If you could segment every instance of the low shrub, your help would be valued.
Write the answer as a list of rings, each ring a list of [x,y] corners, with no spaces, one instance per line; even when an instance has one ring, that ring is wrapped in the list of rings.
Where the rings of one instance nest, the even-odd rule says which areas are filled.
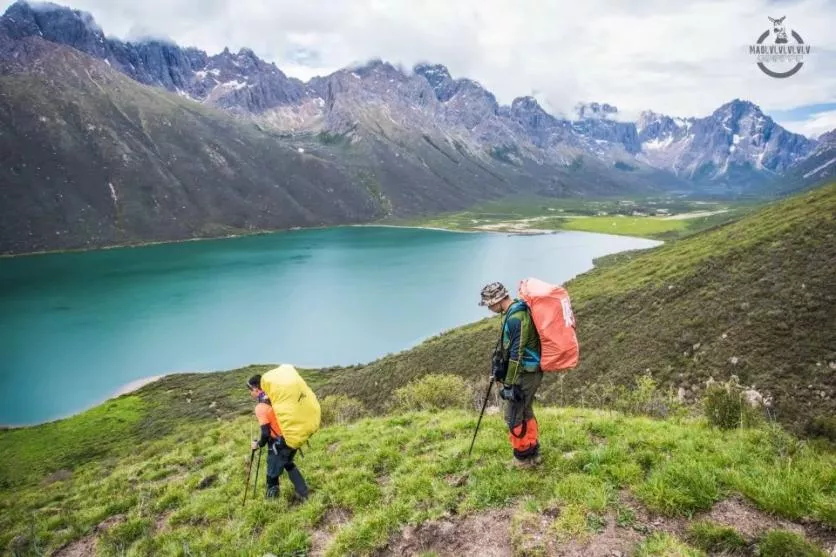
[[[394,392],[394,409],[399,411],[450,409],[454,408],[463,409],[471,407],[472,403],[471,390],[465,381],[460,377],[448,374],[429,374],[399,389]]]
[[[721,429],[729,429],[751,427],[761,424],[764,420],[762,410],[765,403],[762,396],[752,389],[740,384],[738,378],[733,375],[727,382],[708,381],[702,403],[704,415],[712,425]]]
[[[321,421],[323,426],[335,424],[344,424],[353,422],[367,415],[368,411],[364,404],[358,399],[344,395],[329,395],[320,400],[321,412]]]

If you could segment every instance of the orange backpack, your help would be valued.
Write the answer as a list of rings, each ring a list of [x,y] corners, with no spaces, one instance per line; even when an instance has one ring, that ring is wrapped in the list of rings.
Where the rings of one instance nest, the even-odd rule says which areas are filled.
[[[576,334],[576,322],[567,290],[560,286],[550,284],[535,278],[528,278],[519,282],[519,296],[529,307],[532,319],[540,337],[541,349],[541,367],[544,372],[552,372],[563,371],[576,367],[579,359],[579,345]]]

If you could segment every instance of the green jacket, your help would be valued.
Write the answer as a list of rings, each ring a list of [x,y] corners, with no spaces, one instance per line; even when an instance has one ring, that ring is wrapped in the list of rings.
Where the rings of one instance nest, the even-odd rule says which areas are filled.
[[[519,384],[521,373],[537,371],[540,369],[541,349],[539,336],[527,307],[523,301],[515,299],[507,311],[503,333],[502,347],[508,357],[509,362],[508,371],[504,382],[508,385]]]

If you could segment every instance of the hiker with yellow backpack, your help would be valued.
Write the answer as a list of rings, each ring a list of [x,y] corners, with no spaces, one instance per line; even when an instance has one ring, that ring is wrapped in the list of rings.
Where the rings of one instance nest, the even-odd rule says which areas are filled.
[[[492,357],[491,382],[497,382],[501,389],[500,397],[506,401],[505,420],[508,427],[514,465],[523,468],[534,466],[541,461],[538,424],[533,408],[536,393],[543,380],[544,372],[565,371],[577,365],[579,350],[575,329],[575,321],[568,294],[563,287],[549,284],[538,279],[531,278],[520,281],[518,298],[513,299],[500,281],[489,284],[482,289],[480,305],[488,307],[492,312],[503,315],[499,338]]]
[[[321,413],[319,404],[315,395],[292,365],[284,364],[261,375],[253,375],[246,383],[251,396],[256,401],[255,414],[260,426],[261,434],[260,438],[252,441],[251,448],[253,452],[262,447],[267,447],[266,479],[267,490],[266,498],[276,498],[279,493],[279,476],[285,470],[295,490],[294,498],[304,501],[308,496],[308,487],[294,460],[297,452],[319,428]]]

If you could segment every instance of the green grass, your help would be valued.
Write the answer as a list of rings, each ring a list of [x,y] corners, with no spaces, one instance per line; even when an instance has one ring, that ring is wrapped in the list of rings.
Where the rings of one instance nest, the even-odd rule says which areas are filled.
[[[606,216],[597,216],[595,217],[565,219],[559,227],[563,229],[646,237],[655,237],[665,233],[683,231],[686,227],[687,220],[670,220],[663,218],[631,216],[612,217]],[[535,226],[540,227],[539,223]]]
[[[760,557],[828,557],[826,553],[796,533],[779,530],[774,530],[769,532],[762,538],[758,544],[758,548]]]
[[[93,460],[129,447],[131,434],[135,431],[148,405],[138,396],[128,396],[98,406],[68,420],[62,420],[31,428],[9,430],[0,435],[0,453],[4,454],[0,462],[0,488],[9,487],[19,478],[42,477],[55,470],[74,467],[77,463]]]
[[[10,487],[40,479],[50,473],[95,460],[110,459],[138,445],[167,436],[183,425],[210,423],[252,413],[252,404],[243,385],[252,374],[265,372],[275,366],[259,365],[221,373],[193,373],[172,375],[145,386],[129,395],[125,395],[67,419],[31,427],[0,430],[0,451],[4,456],[0,461],[0,488]],[[322,385],[325,375],[308,370],[299,370],[310,386],[315,389]]]
[[[635,557],[705,557],[706,553],[698,549],[689,546],[678,539],[674,535],[666,533],[657,533],[652,535],[640,545],[635,553]]]
[[[524,224],[526,228],[533,230],[572,230],[646,237],[665,240],[675,239],[737,219],[758,205],[752,202],[703,202],[666,198],[597,198],[588,199],[566,198],[524,198],[509,199],[481,204],[467,211],[437,215],[423,218],[386,221],[392,224],[433,227],[457,230],[479,230],[480,226],[503,224],[502,230],[513,230],[513,224]],[[653,215],[662,208],[673,214],[702,211],[726,211],[720,214],[679,220]],[[640,212],[647,216],[633,216],[634,211]]]
[[[511,470],[507,431],[498,414],[484,418],[471,460],[466,455],[477,416],[475,411],[454,410],[414,412],[369,418],[320,430],[298,463],[313,493],[306,504],[291,504],[287,480],[283,478],[281,500],[272,503],[262,499],[264,466],[259,479],[259,494],[242,507],[251,417],[183,424],[159,440],[143,443],[111,459],[77,465],[71,478],[0,491],[0,547],[23,546],[33,555],[95,534],[102,554],[162,555],[183,553],[185,547],[194,554],[235,552],[254,554],[310,551],[313,535],[328,512],[339,512],[350,518],[330,541],[328,555],[371,554],[407,526],[451,514],[466,515],[506,506],[519,521],[540,509],[559,508],[550,530],[553,542],[586,540],[604,527],[604,516],[611,511],[622,528],[634,524],[636,510],[619,502],[618,491],[627,490],[652,512],[685,517],[732,493],[751,495],[752,484],[765,487],[749,500],[753,506],[786,518],[811,520],[836,527],[836,519],[825,510],[836,505],[836,455],[806,445],[789,458],[771,441],[768,430],[740,430],[718,433],[699,421],[666,422],[592,410],[537,407],[545,460],[539,471]],[[664,555],[683,550],[684,543],[662,534],[647,539],[636,549],[640,555]],[[696,548],[713,543],[732,543],[731,537],[697,528]],[[135,402],[126,397],[113,403],[112,411],[127,412]],[[788,470],[795,477],[810,478],[799,497],[799,482],[788,481]],[[783,540],[770,540],[766,547],[790,543]],[[112,525],[97,532],[96,527],[106,521]],[[201,479],[215,477],[201,490]]]
[[[732,528],[705,521],[693,522],[689,527],[686,540],[694,546],[712,554],[731,555],[743,555],[747,553],[748,544],[742,535]]]

